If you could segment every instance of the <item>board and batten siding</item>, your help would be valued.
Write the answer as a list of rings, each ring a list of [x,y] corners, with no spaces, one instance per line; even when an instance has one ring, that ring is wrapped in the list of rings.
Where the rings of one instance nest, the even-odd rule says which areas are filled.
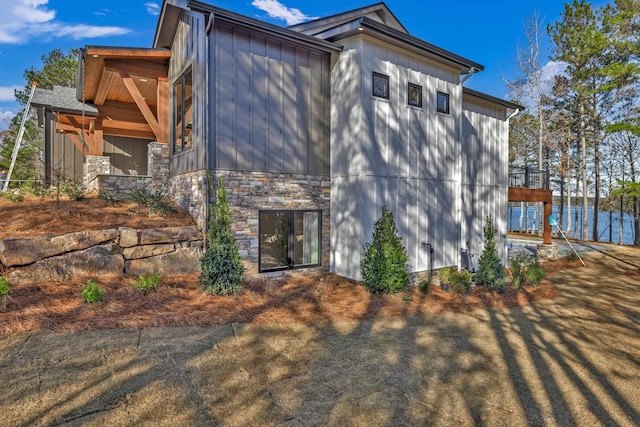
[[[330,55],[284,42],[260,33],[222,23],[215,23],[211,54],[216,65],[212,98],[215,104],[211,118],[216,130],[212,139],[215,155],[210,164],[215,169],[322,175],[329,175],[330,117]]]
[[[333,67],[332,82],[332,159],[331,170],[332,192],[332,257],[336,273],[356,279],[360,278],[359,264],[363,245],[371,239],[374,221],[378,218],[384,205],[392,211],[409,256],[410,271],[415,272],[457,264],[459,255],[459,222],[456,215],[460,202],[460,163],[459,122],[462,110],[462,90],[458,84],[459,72],[363,35],[341,40],[343,50]],[[372,72],[388,75],[390,88],[388,101],[372,96]],[[408,82],[423,86],[423,108],[409,106],[407,102]],[[448,93],[450,97],[450,115],[435,112],[437,91]],[[434,265],[430,265],[430,255],[422,242],[432,245],[434,252]]]
[[[47,179],[56,184],[58,179],[57,174],[61,174],[60,179],[66,179],[82,180],[83,172],[84,155],[66,134],[56,132],[56,121],[55,117],[51,112],[47,112],[47,119],[45,123],[47,127],[46,138],[49,142],[47,150],[45,162],[48,170],[46,171]]]
[[[169,111],[170,117],[169,122],[170,130],[171,174],[175,176],[198,170],[205,169],[207,165],[207,113],[206,80],[207,66],[205,20],[203,15],[192,12],[184,11],[181,16],[172,45],[172,55],[169,67],[169,90],[170,106]],[[193,73],[193,88],[192,95],[193,109],[192,148],[181,152],[173,152],[173,146],[175,139],[175,105],[174,83],[190,66]]]
[[[150,140],[107,135],[103,140],[103,155],[110,157],[111,169],[111,174],[118,175],[147,175],[148,149],[148,144],[152,141]]]
[[[508,191],[508,124],[506,120],[507,111],[505,107],[487,102],[474,97],[465,95],[463,105],[462,128],[462,190],[462,247],[478,257],[483,249],[483,229],[487,216],[491,214],[497,231],[497,246],[501,259],[506,262],[507,252],[506,247]]]

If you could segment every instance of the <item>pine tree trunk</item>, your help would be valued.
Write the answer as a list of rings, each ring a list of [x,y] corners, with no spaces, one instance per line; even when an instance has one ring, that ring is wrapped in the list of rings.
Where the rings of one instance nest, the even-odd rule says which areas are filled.
[[[582,155],[582,190],[583,198],[582,202],[583,208],[583,221],[582,240],[586,240],[588,237],[588,194],[587,171],[587,160],[586,137],[585,109],[584,100],[581,100],[580,105],[580,135]]]

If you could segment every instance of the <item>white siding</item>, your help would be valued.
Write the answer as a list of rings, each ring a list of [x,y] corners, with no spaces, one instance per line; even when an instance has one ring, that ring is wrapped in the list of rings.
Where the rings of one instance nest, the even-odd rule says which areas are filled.
[[[434,268],[457,265],[459,252],[457,211],[461,194],[459,166],[460,153],[459,126],[462,109],[461,88],[457,83],[459,75],[455,70],[443,67],[364,36],[343,40],[344,49],[333,68],[332,81],[332,205],[332,244],[333,264],[337,273],[356,279],[360,278],[359,265],[362,246],[371,239],[374,221],[378,218],[384,205],[392,211],[408,252],[411,271],[422,271],[430,268],[428,251],[420,242],[430,243],[434,249]],[[389,76],[389,101],[372,96],[372,75],[374,71]],[[406,105],[408,82],[423,86],[423,107],[419,108]],[[436,91],[450,94],[450,115],[436,113]]]

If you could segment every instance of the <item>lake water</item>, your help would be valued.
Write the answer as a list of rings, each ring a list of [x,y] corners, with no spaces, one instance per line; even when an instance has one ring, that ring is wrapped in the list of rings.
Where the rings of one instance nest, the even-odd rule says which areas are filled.
[[[600,211],[598,214],[598,228],[599,240],[603,242],[609,242],[610,226],[612,231],[612,243],[619,243],[620,217],[620,212],[612,212],[612,224],[609,224],[610,219],[609,212]],[[633,244],[633,215],[624,212],[623,217],[622,236],[623,244],[629,245]],[[520,204],[509,207],[507,217],[508,225],[508,229],[511,230],[511,218],[513,221],[513,231],[519,231],[520,217]],[[566,237],[573,237],[573,229],[575,229],[575,214],[577,208],[578,210],[578,233],[577,238],[581,240],[582,236],[583,219],[584,217],[582,207],[571,206],[572,227],[571,234]],[[589,220],[589,234],[586,239],[590,241],[592,237],[593,217],[593,210],[590,206],[588,210]],[[568,209],[565,205],[563,209],[563,218],[562,231],[566,230],[568,215]],[[533,222],[534,211],[538,208],[530,205],[529,209],[529,230]],[[553,214],[559,221],[559,206],[553,206]],[[554,233],[558,230],[554,227]],[[523,219],[523,229],[524,227],[524,217]]]

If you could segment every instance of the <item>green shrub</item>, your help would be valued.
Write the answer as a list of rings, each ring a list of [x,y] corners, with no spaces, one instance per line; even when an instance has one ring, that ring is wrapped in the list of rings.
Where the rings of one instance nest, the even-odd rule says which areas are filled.
[[[537,260],[536,260],[530,264],[526,272],[526,277],[531,284],[535,287],[539,286],[545,274],[545,269],[539,264]]]
[[[5,198],[11,202],[15,203],[17,202],[21,202],[24,200],[24,196],[20,193],[16,193],[11,191],[5,194]]]
[[[524,284],[526,279],[525,275],[528,267],[531,262],[531,258],[529,256],[522,254],[518,254],[512,258],[509,262],[510,271],[511,279],[511,284],[514,288],[518,288]]]
[[[377,293],[394,293],[406,288],[409,284],[408,256],[397,229],[392,213],[383,206],[381,217],[375,221],[372,242],[364,245],[363,250],[364,255],[360,263],[360,267],[363,283],[370,292]]]
[[[421,280],[418,284],[418,286],[419,290],[423,293],[430,293],[431,290],[432,280],[430,276],[429,279],[425,280]]]
[[[91,280],[87,280],[86,284],[82,290],[82,295],[84,299],[85,303],[92,303],[96,302],[101,301],[104,295],[104,290],[95,282]]]
[[[450,281],[450,277],[452,269],[448,267],[444,268],[443,268],[438,271],[438,277],[441,284],[444,283],[449,283]]]
[[[471,287],[472,275],[469,271],[455,271],[450,274],[451,289],[453,293],[458,294],[462,294],[466,292]]]
[[[60,190],[65,194],[72,200],[78,201],[84,198],[84,186],[79,182],[72,180],[64,182],[60,185]]]
[[[19,187],[21,192],[26,193],[32,195],[36,195],[38,191],[37,186],[33,178],[30,178],[25,181],[21,183]]]
[[[565,249],[564,252],[564,258],[569,261],[576,261],[578,258],[577,254],[573,251],[569,251]]]
[[[150,215],[167,215],[175,209],[167,199],[167,189],[159,189],[155,191],[148,191],[145,187],[139,186],[131,191],[130,196],[131,200],[136,203],[147,208],[149,211]]]
[[[4,298],[11,290],[8,279],[4,277],[0,276],[0,297]]]
[[[216,203],[209,206],[211,211],[207,233],[207,248],[201,259],[201,268],[200,283],[207,293],[218,295],[229,295],[238,291],[244,279],[244,266],[239,254],[238,244],[231,231],[232,212],[225,191],[221,176],[216,190],[213,186],[211,175],[208,171],[208,178],[211,194],[216,194]]]
[[[477,283],[484,285],[487,289],[502,292],[506,289],[504,282],[504,271],[498,253],[496,245],[496,236],[497,230],[493,224],[492,216],[488,215],[483,229],[484,239],[484,248],[479,260],[479,267],[476,276]]]
[[[133,280],[132,283],[138,290],[146,294],[151,291],[155,291],[160,283],[161,276],[158,272],[154,274],[150,275],[140,274],[138,280]]]
[[[99,190],[98,195],[99,198],[107,202],[107,203],[114,204],[118,202],[119,200],[118,193],[114,191],[103,190]]]

